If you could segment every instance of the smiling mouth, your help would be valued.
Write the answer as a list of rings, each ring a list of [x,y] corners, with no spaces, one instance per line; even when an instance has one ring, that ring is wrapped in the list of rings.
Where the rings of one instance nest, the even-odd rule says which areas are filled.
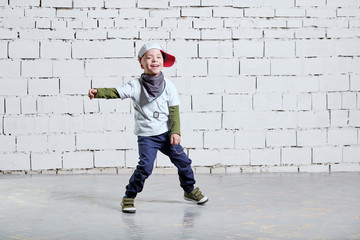
[[[151,67],[159,67],[161,65],[151,65]]]

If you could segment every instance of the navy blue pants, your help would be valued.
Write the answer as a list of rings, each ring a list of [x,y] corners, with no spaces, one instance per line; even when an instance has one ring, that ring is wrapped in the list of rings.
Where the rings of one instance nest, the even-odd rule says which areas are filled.
[[[169,132],[167,132],[157,136],[138,136],[139,161],[137,166],[126,187],[126,196],[130,198],[135,198],[137,194],[143,190],[144,183],[147,178],[151,175],[153,169],[154,163],[158,150],[169,157],[171,161],[178,169],[178,173],[181,186],[185,192],[191,192],[194,188],[195,181],[193,172],[191,168],[191,161],[183,151],[182,145],[174,145],[176,146],[170,144],[170,136]]]

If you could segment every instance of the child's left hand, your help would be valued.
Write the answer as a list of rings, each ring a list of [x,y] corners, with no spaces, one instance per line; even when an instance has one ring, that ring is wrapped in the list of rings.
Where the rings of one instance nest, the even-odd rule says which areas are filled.
[[[172,134],[170,138],[170,142],[172,145],[176,145],[180,144],[181,139],[180,135],[176,134]]]

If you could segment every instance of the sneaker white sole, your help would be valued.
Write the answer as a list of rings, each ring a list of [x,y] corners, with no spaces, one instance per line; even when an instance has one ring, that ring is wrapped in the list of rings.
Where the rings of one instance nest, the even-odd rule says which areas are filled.
[[[205,195],[203,198],[198,201],[185,197],[184,198],[185,200],[193,202],[199,204],[203,204],[207,202],[208,200],[208,199]]]
[[[126,208],[121,210],[123,211],[121,212],[126,213],[135,213],[136,212],[136,208]]]

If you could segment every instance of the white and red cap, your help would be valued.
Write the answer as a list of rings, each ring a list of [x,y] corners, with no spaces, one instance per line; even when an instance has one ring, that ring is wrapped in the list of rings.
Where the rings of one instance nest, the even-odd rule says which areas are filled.
[[[160,44],[156,43],[150,42],[143,45],[138,54],[139,62],[141,62],[141,59],[148,50],[153,49],[159,49],[162,53],[164,58],[164,62],[163,66],[166,67],[171,67],[175,62],[175,56],[172,55],[166,52],[165,51],[163,47]]]

